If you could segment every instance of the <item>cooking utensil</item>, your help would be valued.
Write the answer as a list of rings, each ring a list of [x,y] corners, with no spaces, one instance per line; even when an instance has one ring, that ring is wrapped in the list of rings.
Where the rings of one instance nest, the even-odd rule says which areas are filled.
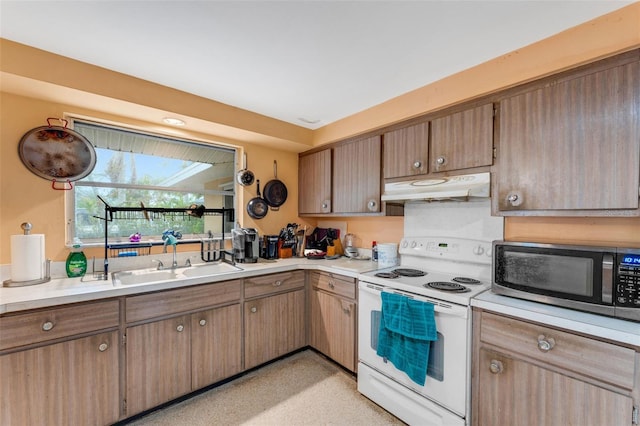
[[[20,158],[25,166],[36,175],[44,179],[52,181],[52,189],[73,189],[71,182],[84,178],[92,172],[96,164],[96,155],[94,147],[83,135],[67,128],[68,120],[56,118],[47,118],[48,125],[35,128],[27,132],[21,139],[18,146],[18,151]],[[64,127],[51,125],[51,120],[57,120],[63,123]],[[56,186],[57,181],[63,181],[63,187]]]
[[[288,194],[287,188],[284,183],[277,178],[277,161],[274,160],[274,179],[270,180],[265,186],[264,191],[264,198],[267,204],[274,210],[278,210],[281,205],[286,201]]]
[[[265,200],[261,197],[260,188],[260,180],[257,180],[257,197],[252,198],[247,205],[247,212],[249,216],[255,219],[261,219],[265,217],[268,212],[269,207]]]
[[[240,185],[245,186],[249,186],[253,184],[255,177],[252,171],[247,169],[247,157],[246,152],[243,156],[243,169],[237,172],[237,180]]]

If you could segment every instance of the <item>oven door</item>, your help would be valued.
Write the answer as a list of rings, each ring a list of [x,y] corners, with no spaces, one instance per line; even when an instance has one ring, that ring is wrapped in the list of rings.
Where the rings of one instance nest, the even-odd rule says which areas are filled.
[[[469,355],[469,308],[390,288],[364,282],[359,282],[358,348],[360,362],[383,374],[389,378],[465,418],[468,404],[470,356]],[[431,344],[425,385],[421,386],[409,378],[404,372],[399,370],[390,362],[376,354],[381,313],[381,291],[391,291],[418,300],[435,304],[435,319],[439,338]]]

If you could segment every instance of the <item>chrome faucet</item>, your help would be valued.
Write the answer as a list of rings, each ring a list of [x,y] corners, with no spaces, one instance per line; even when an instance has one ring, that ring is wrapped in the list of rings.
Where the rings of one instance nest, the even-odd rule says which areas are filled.
[[[167,235],[165,239],[164,240],[164,247],[163,252],[166,253],[167,251],[167,245],[171,245],[173,248],[173,252],[172,269],[174,269],[178,267],[177,256],[177,239],[172,235]]]

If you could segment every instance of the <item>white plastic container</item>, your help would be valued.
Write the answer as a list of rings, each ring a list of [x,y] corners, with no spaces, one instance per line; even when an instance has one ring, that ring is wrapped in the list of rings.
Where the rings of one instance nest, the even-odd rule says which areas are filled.
[[[395,243],[377,243],[378,255],[378,269],[387,268],[395,266],[398,264],[398,245]]]

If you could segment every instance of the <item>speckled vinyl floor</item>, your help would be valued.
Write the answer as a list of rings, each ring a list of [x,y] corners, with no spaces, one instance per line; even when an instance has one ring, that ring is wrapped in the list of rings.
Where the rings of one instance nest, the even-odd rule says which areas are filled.
[[[355,379],[344,371],[313,351],[307,350],[269,365],[209,391],[136,420],[129,425],[146,426],[253,425],[277,426],[296,425],[347,425],[351,426],[400,425],[405,424],[357,392]]]

